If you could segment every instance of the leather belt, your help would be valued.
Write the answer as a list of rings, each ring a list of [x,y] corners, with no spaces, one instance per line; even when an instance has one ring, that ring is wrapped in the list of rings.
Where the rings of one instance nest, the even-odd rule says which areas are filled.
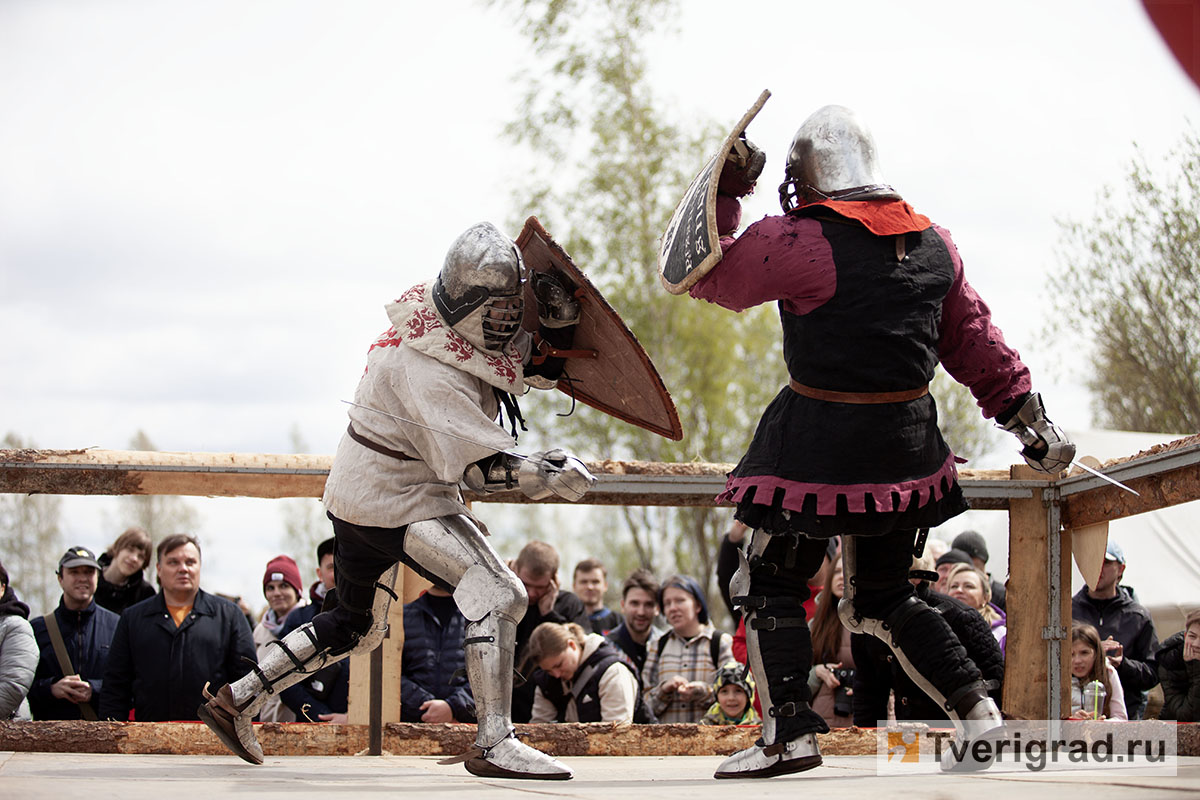
[[[409,461],[416,461],[414,457],[399,451],[390,449],[371,440],[363,436],[354,430],[352,423],[347,426],[347,433],[354,441],[367,448],[380,454],[400,460]]]
[[[806,386],[793,379],[789,379],[789,387],[799,395],[823,401],[850,404],[881,404],[905,402],[917,399],[926,395],[929,391],[928,384],[914,389],[892,392],[862,393],[831,391]]]

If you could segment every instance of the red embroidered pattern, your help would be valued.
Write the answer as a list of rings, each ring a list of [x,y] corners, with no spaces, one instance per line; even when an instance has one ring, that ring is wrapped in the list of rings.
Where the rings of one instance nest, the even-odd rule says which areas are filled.
[[[373,350],[379,347],[394,347],[399,345],[402,341],[394,326],[388,328],[369,348],[368,353]]]
[[[443,326],[433,310],[426,308],[418,308],[406,323],[407,330],[405,334],[405,339],[411,341],[421,337]]]
[[[512,364],[512,360],[507,358],[490,356],[486,356],[486,360],[497,376],[504,378],[507,382],[512,383],[516,381],[516,371]]]
[[[453,330],[447,329],[447,343],[445,348],[448,352],[452,353],[459,362],[464,362],[470,360],[474,352],[474,347],[466,340]]]
[[[401,296],[397,302],[412,303],[418,303],[422,301],[424,293],[424,285],[420,284],[412,287]]]

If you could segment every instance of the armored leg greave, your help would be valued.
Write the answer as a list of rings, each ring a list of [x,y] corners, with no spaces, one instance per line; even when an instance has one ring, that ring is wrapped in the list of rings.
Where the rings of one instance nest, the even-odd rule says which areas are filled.
[[[475,700],[478,722],[476,748],[462,759],[470,772],[483,776],[549,779],[569,779],[573,774],[563,764],[515,740],[511,716],[511,698],[516,626],[529,604],[524,586],[499,558],[475,525],[466,516],[452,516],[410,524],[405,538],[405,553],[425,574],[455,588],[452,596],[466,619],[464,645],[467,674]]]
[[[197,711],[200,717],[234,753],[251,763],[262,763],[263,755],[250,723],[270,696],[298,682],[327,665],[353,654],[372,651],[386,634],[388,609],[395,596],[393,589],[400,569],[396,563],[371,586],[339,582],[340,605],[337,610],[317,615],[313,621],[298,628],[283,639],[271,643],[271,648],[257,665],[243,678],[220,688],[215,695],[205,691],[208,701]]]
[[[789,536],[773,537],[755,529],[745,550],[740,553],[741,564],[730,585],[733,602],[743,608],[747,643],[747,660],[756,680],[756,688],[763,710],[762,736],[755,746],[730,756],[716,771],[717,778],[764,777],[809,769],[821,764],[815,733],[829,731],[825,721],[810,708],[811,693],[806,682],[812,658],[812,644],[802,604],[807,581],[811,559],[797,559],[799,548],[823,553],[826,544]]]
[[[853,632],[869,634],[887,644],[907,676],[946,711],[962,738],[972,738],[999,725],[1001,721],[999,710],[988,696],[980,673],[943,617],[917,597],[897,567],[910,565],[899,545],[906,541],[902,534],[890,534],[892,542],[881,542],[884,554],[871,554],[884,557],[888,549],[898,550],[889,557],[899,565],[892,570],[887,561],[877,562],[890,567],[883,575],[874,569],[860,571],[859,547],[865,545],[861,537],[843,537],[843,562],[845,589],[838,611],[844,625]]]

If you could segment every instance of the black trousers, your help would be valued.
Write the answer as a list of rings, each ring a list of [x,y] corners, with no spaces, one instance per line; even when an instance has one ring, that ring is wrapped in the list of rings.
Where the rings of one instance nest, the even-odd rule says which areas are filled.
[[[313,623],[318,640],[335,652],[352,647],[359,636],[368,630],[372,622],[371,610],[378,590],[376,584],[380,577],[398,562],[404,563],[440,587],[449,591],[454,589],[408,558],[404,551],[406,527],[390,528],[363,526],[347,522],[327,513],[333,525],[335,536],[334,546],[337,607],[314,616]]]
[[[848,588],[853,580],[855,608],[864,617],[886,620],[909,598],[917,595],[909,580],[916,530],[901,530],[878,536],[857,536],[855,574],[845,576]],[[828,540],[794,535],[772,535],[757,569],[752,564],[750,596],[764,597],[766,605],[756,616],[789,615],[809,597],[808,580],[816,574],[824,558]],[[927,606],[908,617],[899,631],[896,645],[926,680],[945,697],[953,697],[959,689],[983,680],[980,672],[941,615]],[[766,681],[774,704],[779,706],[791,701],[811,703],[807,682],[813,655],[810,635],[806,624],[800,627],[781,627],[757,632],[766,675],[754,677]],[[803,733],[827,731],[825,721],[810,709],[795,716],[777,719],[780,741],[788,741]],[[837,602],[834,597],[822,601]]]

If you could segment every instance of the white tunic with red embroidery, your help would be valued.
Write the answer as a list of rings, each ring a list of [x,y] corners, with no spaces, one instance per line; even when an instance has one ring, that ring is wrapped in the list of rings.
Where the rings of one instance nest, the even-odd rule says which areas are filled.
[[[335,517],[359,525],[390,528],[447,515],[467,513],[458,484],[468,465],[515,444],[514,440],[495,422],[500,406],[493,387],[506,392],[523,392],[523,376],[520,358],[514,347],[501,354],[480,351],[443,323],[431,301],[432,282],[415,286],[386,308],[392,326],[369,349],[366,369],[355,393],[355,402],[447,433],[436,432],[371,411],[352,406],[348,414],[356,432],[381,446],[412,456],[413,460],[401,460],[373,451],[343,434],[323,495],[324,506]]]

